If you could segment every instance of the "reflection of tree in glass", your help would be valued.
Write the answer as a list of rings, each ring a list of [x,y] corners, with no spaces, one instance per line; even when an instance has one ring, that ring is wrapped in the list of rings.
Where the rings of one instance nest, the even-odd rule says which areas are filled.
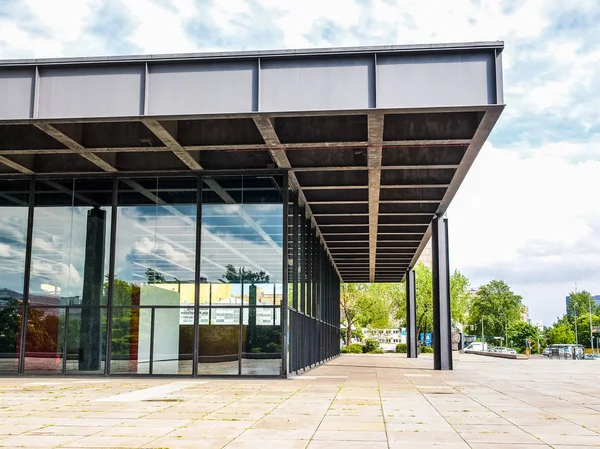
[[[257,289],[255,284],[269,283],[270,277],[264,271],[254,272],[243,267],[238,268],[230,264],[226,266],[226,271],[222,277],[222,280],[230,283],[250,284],[248,291],[249,304],[248,313],[248,324],[246,332],[246,347],[244,352],[253,354],[270,353],[281,353],[281,331],[280,326],[257,326]]]
[[[139,335],[139,309],[133,309],[127,306],[140,305],[140,287],[134,284],[115,278],[113,290],[113,306],[117,306],[112,311],[111,352],[116,355],[128,355],[132,356],[137,355]],[[106,316],[103,317],[105,327]]]
[[[263,271],[258,272],[254,272],[243,267],[238,269],[234,265],[228,264],[226,267],[226,273],[222,276],[222,280],[230,283],[248,283],[252,285],[259,283],[269,283],[270,276]]]
[[[26,346],[26,351],[31,352],[53,352],[58,350],[59,330],[59,316],[47,314],[44,309],[36,308],[29,308],[27,313]]]
[[[145,272],[149,284],[160,283],[166,283],[167,281],[164,276],[164,275],[154,269],[149,267]]]
[[[19,306],[19,302],[14,299],[8,301],[8,306],[12,306],[15,308],[0,308],[0,353],[11,353],[15,354],[17,352],[19,337],[20,339],[20,325],[21,317],[19,313],[21,309],[13,306]]]

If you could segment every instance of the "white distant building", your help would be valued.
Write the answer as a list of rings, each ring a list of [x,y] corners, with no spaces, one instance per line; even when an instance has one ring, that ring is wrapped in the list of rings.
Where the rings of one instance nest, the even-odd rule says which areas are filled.
[[[541,320],[531,320],[530,318],[529,323],[529,324],[537,328],[538,330],[543,331],[544,329],[543,321]]]
[[[419,258],[418,262],[421,262],[426,265],[430,267],[432,267],[432,244],[431,240],[430,240],[425,247],[422,252]]]
[[[399,344],[406,344],[406,332],[405,328],[381,329],[363,328],[363,332],[365,339],[374,339],[379,341],[381,347],[386,351],[395,351],[396,345]]]

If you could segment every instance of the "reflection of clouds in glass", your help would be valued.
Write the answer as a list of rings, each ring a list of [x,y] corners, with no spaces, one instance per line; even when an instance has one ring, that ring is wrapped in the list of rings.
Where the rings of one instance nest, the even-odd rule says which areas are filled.
[[[83,296],[83,279],[82,275],[84,271],[89,207],[37,207],[34,212],[34,221],[32,255],[32,273],[31,288],[33,292],[39,291],[41,283],[49,283],[60,288],[62,296]],[[108,233],[110,226],[110,211],[107,210],[106,218],[105,239],[104,272],[107,272],[108,264]]]
[[[4,288],[18,292],[22,292],[23,286],[23,281],[25,257],[25,248],[27,225],[27,208],[23,207],[2,207],[0,210],[0,288]]]
[[[196,205],[174,205],[169,209],[162,207],[158,208],[154,206],[136,207],[119,207],[117,238],[117,248],[115,260],[117,277],[130,282],[147,282],[146,269],[151,268],[164,275],[166,279],[176,278],[187,281],[194,279],[195,252],[195,218]]]
[[[33,258],[31,272],[31,290],[37,292],[41,292],[41,284],[47,283],[60,288],[61,296],[76,296],[81,294],[83,283],[83,279],[78,270],[71,264],[67,264],[60,262],[52,262]]]
[[[0,242],[16,242],[24,244],[26,239],[27,219],[27,208],[0,208]]]
[[[283,206],[279,204],[248,204],[246,205],[203,205],[202,236],[202,272],[209,282],[217,282],[224,273],[218,266],[231,265],[253,271],[265,271],[270,277],[271,282],[282,282],[282,220]]]

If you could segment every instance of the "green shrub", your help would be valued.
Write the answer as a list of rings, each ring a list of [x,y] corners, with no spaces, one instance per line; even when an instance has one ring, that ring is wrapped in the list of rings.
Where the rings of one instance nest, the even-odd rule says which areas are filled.
[[[433,353],[434,351],[433,347],[425,346],[420,346],[420,353]]]
[[[376,348],[372,351],[369,353],[374,354],[384,354],[385,352],[385,350],[383,348],[379,347],[377,348]]]
[[[340,352],[342,353],[361,354],[363,353],[363,346],[360,344],[351,344],[347,346],[342,348],[341,348]]]
[[[363,352],[366,353],[374,353],[377,349],[381,349],[379,341],[378,341],[374,339],[367,339],[365,344],[363,348]]]
[[[396,353],[407,353],[407,344],[397,344],[396,347]]]

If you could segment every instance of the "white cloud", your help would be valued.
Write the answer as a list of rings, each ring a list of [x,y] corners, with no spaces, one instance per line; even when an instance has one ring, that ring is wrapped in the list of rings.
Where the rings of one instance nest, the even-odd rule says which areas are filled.
[[[559,155],[561,149],[567,156],[570,152],[600,154],[600,141],[588,143],[557,143],[533,149],[530,156],[523,156],[513,151],[497,148],[488,143],[483,148],[449,210],[451,227],[452,265],[472,276],[475,283],[481,283],[496,278],[504,278],[507,282],[521,285],[532,296],[524,298],[533,313],[548,322],[564,309],[564,298],[575,281],[594,284],[596,276],[600,282],[600,203],[597,199],[598,185],[600,178],[600,160],[587,160],[577,163],[570,163]],[[536,294],[535,284],[543,284],[543,294]],[[557,285],[549,294],[549,285]]]
[[[600,1],[524,0],[516,1],[432,0],[340,0],[288,2],[277,0],[25,0],[7,3],[0,11],[0,58],[83,56],[129,52],[150,53],[176,53],[197,51],[328,46],[380,45],[497,40],[506,41],[503,55],[506,109],[491,140],[500,144],[486,145],[450,210],[454,266],[477,276],[482,283],[495,273],[511,277],[532,305],[532,315],[537,312],[547,322],[559,313],[570,285],[562,279],[567,275],[579,276],[584,288],[599,290],[593,272],[600,273],[597,239],[600,229],[600,203],[596,197],[600,175],[600,95],[596,86],[600,74]],[[114,30],[112,16],[98,23],[101,14],[121,17],[126,21]],[[123,245],[118,256],[121,265],[133,246]],[[523,272],[532,279],[522,283]]]

